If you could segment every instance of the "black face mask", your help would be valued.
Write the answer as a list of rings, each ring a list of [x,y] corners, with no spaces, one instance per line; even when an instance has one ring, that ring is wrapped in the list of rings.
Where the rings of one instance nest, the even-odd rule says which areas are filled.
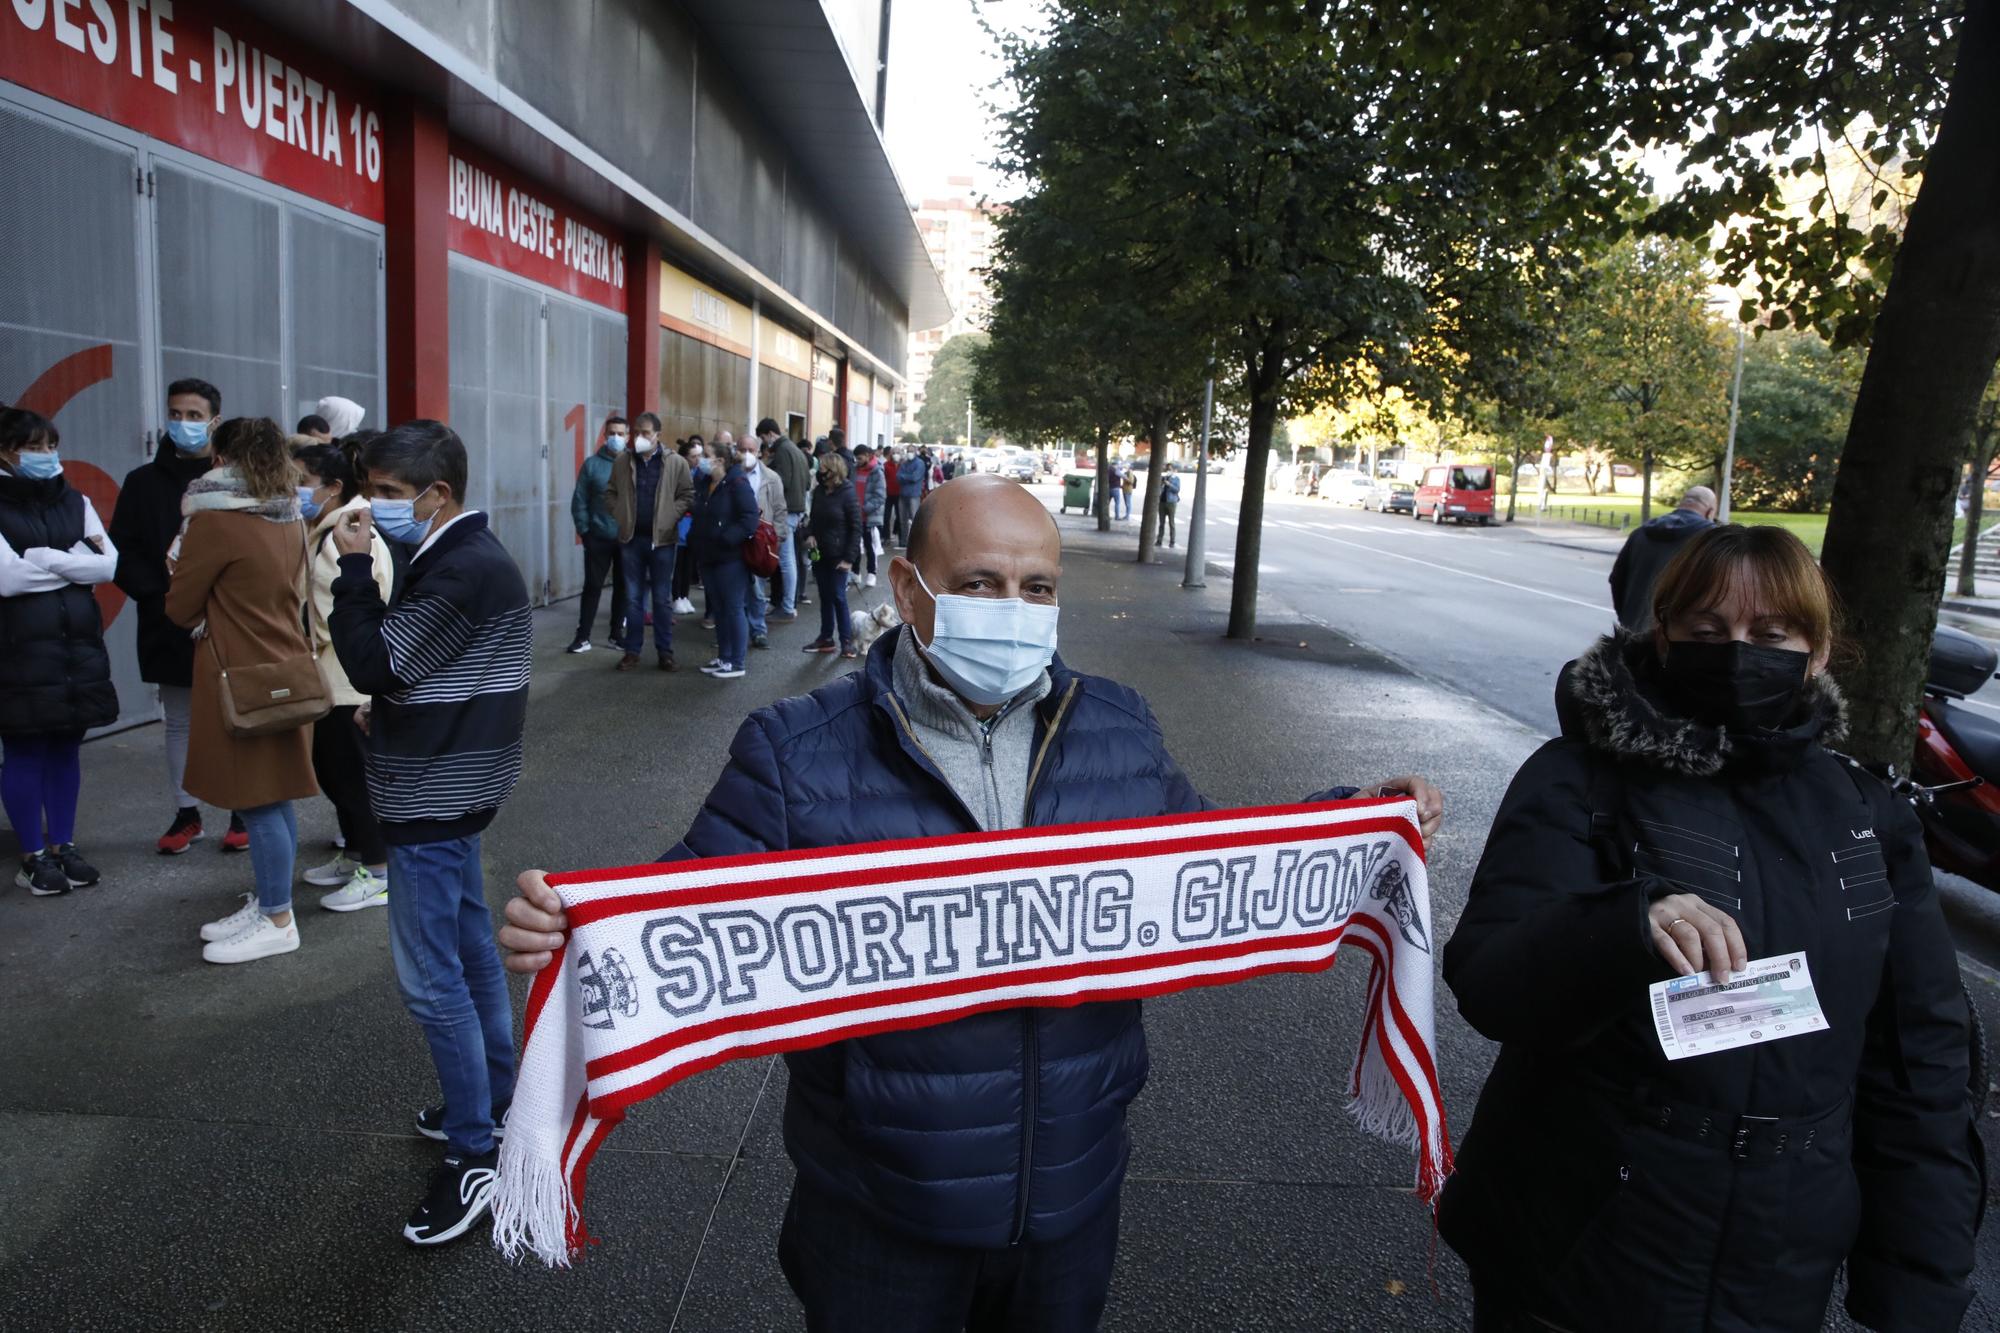
[[[1732,730],[1774,729],[1782,726],[1797,708],[1807,680],[1810,653],[1754,645],[1737,639],[1724,642],[1671,641],[1661,669],[1671,702],[1686,715],[1698,721]]]

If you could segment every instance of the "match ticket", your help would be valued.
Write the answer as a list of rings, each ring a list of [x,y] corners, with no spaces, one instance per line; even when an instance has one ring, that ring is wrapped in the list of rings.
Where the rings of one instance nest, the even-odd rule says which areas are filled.
[[[1815,991],[1803,952],[1751,961],[1720,984],[1707,971],[1654,984],[1649,988],[1656,1032],[1668,1060],[1677,1060],[1828,1029],[1828,1025]]]

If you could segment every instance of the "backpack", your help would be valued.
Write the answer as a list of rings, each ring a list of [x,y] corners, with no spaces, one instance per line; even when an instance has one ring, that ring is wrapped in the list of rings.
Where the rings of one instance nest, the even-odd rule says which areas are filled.
[[[757,577],[769,578],[778,571],[780,564],[780,543],[776,527],[760,518],[755,532],[751,538],[745,541],[741,549],[742,558],[750,573]]]

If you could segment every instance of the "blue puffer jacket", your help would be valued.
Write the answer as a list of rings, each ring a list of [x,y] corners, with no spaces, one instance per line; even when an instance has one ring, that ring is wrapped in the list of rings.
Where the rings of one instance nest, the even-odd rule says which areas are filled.
[[[884,1224],[935,1243],[984,1248],[1059,1240],[1081,1228],[1118,1194],[1128,1153],[1124,1111],[1145,1083],[1148,1063],[1138,1001],[998,1011],[915,1031],[889,1033],[786,1056],[791,1076],[784,1123],[787,1147],[803,1180],[859,1207]],[[732,743],[728,765],[671,860],[977,832],[978,823],[916,741],[891,685],[898,630],[875,643],[862,672],[752,713]],[[1149,707],[1135,691],[1105,679],[1073,673],[1058,658],[1051,667],[1053,689],[1040,705],[1025,819],[1029,826],[1156,816],[1210,808],[1172,759]]]

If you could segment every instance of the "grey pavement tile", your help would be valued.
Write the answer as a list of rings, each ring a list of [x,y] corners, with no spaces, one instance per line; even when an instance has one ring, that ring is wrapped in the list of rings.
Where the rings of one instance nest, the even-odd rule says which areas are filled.
[[[568,1327],[663,1328],[660,1303],[675,1299],[727,1162],[722,1159],[624,1151],[602,1152],[593,1167],[592,1190],[604,1197],[591,1219],[603,1242],[570,1272],[511,1266],[490,1247],[485,1229],[447,1248],[417,1251],[400,1240],[400,1228],[439,1155],[438,1146],[421,1139],[95,1117],[0,1114],[0,1133],[10,1150],[8,1206],[0,1223],[0,1327],[24,1330],[410,1329]]]

